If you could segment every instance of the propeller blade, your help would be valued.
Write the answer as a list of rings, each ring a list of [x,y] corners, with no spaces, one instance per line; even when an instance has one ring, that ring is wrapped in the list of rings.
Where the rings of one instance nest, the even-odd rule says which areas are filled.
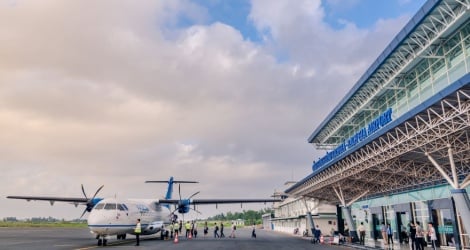
[[[104,186],[103,184],[95,193],[92,199],[94,199],[99,192]]]
[[[82,218],[87,211],[87,209],[85,209],[81,215],[80,218],[81,220]]]
[[[179,191],[179,199],[181,202],[181,185],[180,184],[178,185],[179,189],[178,187]]]
[[[81,186],[82,192],[86,199],[88,199],[85,191],[84,188],[83,184],[81,184]]]
[[[201,192],[199,191],[195,193],[188,198],[188,199],[192,199],[191,198]]]

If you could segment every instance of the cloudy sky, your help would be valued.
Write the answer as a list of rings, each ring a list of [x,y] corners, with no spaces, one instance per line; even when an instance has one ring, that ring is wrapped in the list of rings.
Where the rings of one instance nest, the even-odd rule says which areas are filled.
[[[182,197],[201,191],[195,198],[267,198],[276,190],[284,190],[284,181],[299,180],[311,173],[311,161],[325,154],[307,143],[307,138],[422,5],[425,0],[251,0],[224,1],[220,0],[107,1],[46,1],[0,0],[0,197],[0,218],[11,216],[22,218],[36,216],[51,216],[59,218],[78,218],[83,209],[67,204],[56,204],[52,207],[46,202],[29,202],[5,199],[6,195],[49,195],[81,197],[81,183],[91,196],[100,185],[105,186],[98,196],[125,198],[149,198],[162,196],[167,188],[162,184],[145,184],[144,180],[166,180],[171,176],[181,180],[195,180],[201,183],[182,187]],[[199,207],[202,218],[223,212],[241,210],[238,204],[234,207]],[[245,205],[243,209],[259,209],[254,205]]]

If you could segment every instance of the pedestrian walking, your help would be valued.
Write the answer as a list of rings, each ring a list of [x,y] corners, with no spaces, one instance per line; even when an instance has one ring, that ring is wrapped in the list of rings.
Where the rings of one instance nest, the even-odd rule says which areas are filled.
[[[433,226],[433,224],[434,223],[430,222],[428,224],[428,235],[431,242],[431,247],[432,245],[433,250],[436,250],[436,242],[437,238],[435,230]]]
[[[214,238],[220,238],[220,235],[218,234],[219,228],[217,224],[218,223],[215,223],[214,228]]]
[[[207,235],[209,230],[207,220],[205,223],[203,233],[204,231],[204,239]]]
[[[384,244],[387,245],[387,234],[386,229],[387,229],[385,225],[385,222],[382,222],[381,227],[381,232]]]
[[[256,238],[255,224],[253,224],[252,227],[252,232],[251,236],[252,238]]]
[[[417,221],[416,224],[416,237],[415,242],[416,250],[423,250],[424,248],[423,246],[425,241],[424,238],[424,232],[421,226],[419,221]]]
[[[316,224],[316,227],[313,233],[314,235],[314,239],[313,243],[316,244],[316,243],[320,243],[321,231],[318,224],[317,226]]]
[[[409,225],[409,233],[411,240],[411,250],[415,250],[416,240],[416,228],[414,223],[412,222],[410,222]]]
[[[387,225],[387,242],[389,245],[391,241],[392,246],[394,244],[393,239],[393,229],[392,229],[390,224],[388,222]]]
[[[365,245],[365,228],[363,224],[363,222],[361,222],[359,227],[358,228],[359,233],[360,237],[360,243],[361,245]]]
[[[234,222],[232,222],[231,233],[229,237],[231,238],[235,238],[235,236],[236,226]]]
[[[225,236],[223,230],[224,230],[224,226],[223,222],[220,222],[220,226],[221,224],[220,229],[220,238],[226,237]]]

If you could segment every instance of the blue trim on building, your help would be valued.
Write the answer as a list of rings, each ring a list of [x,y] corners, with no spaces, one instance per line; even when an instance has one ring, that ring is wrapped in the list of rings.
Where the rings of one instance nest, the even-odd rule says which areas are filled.
[[[300,181],[285,191],[287,193],[301,185],[306,181],[322,171],[336,163],[349,155],[353,152],[361,148],[384,134],[390,130],[396,127],[404,122],[409,119],[424,111],[436,103],[448,96],[454,93],[463,87],[463,86],[470,85],[470,73],[467,74],[427,100],[406,113],[400,117],[394,120],[367,138],[346,151],[340,156],[328,163]]]
[[[354,95],[377,70],[381,66],[385,63],[386,60],[402,43],[423,21],[427,16],[427,15],[431,13],[441,0],[428,0],[418,11],[414,16],[405,26],[395,37],[392,41],[378,57],[365,73],[353,87],[333,110],[324,120],[310,136],[308,140],[309,143],[313,143],[314,138],[318,135],[321,131],[331,120],[336,114],[346,103]]]

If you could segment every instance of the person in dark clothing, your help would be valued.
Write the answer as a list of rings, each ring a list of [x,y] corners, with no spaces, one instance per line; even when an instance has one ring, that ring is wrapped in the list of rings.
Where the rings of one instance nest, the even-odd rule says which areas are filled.
[[[252,232],[251,236],[252,238],[256,238],[255,225],[254,223],[252,227]]]
[[[221,225],[220,228],[220,238],[221,238],[225,237],[224,232],[223,234],[224,226],[222,222],[219,224]]]
[[[410,222],[409,225],[409,232],[411,240],[411,244],[412,250],[416,249],[415,248],[416,240],[416,228],[413,222]]]
[[[218,235],[219,228],[217,224],[218,223],[215,223],[214,228],[214,238],[220,238],[219,233]]]
[[[316,227],[314,231],[314,244],[319,243],[320,243],[321,231],[318,224],[317,226],[316,224]]]
[[[387,229],[386,227],[387,233],[387,242],[389,245],[391,241],[392,246],[394,244],[393,241],[393,231],[390,224],[388,222],[387,224]]]

